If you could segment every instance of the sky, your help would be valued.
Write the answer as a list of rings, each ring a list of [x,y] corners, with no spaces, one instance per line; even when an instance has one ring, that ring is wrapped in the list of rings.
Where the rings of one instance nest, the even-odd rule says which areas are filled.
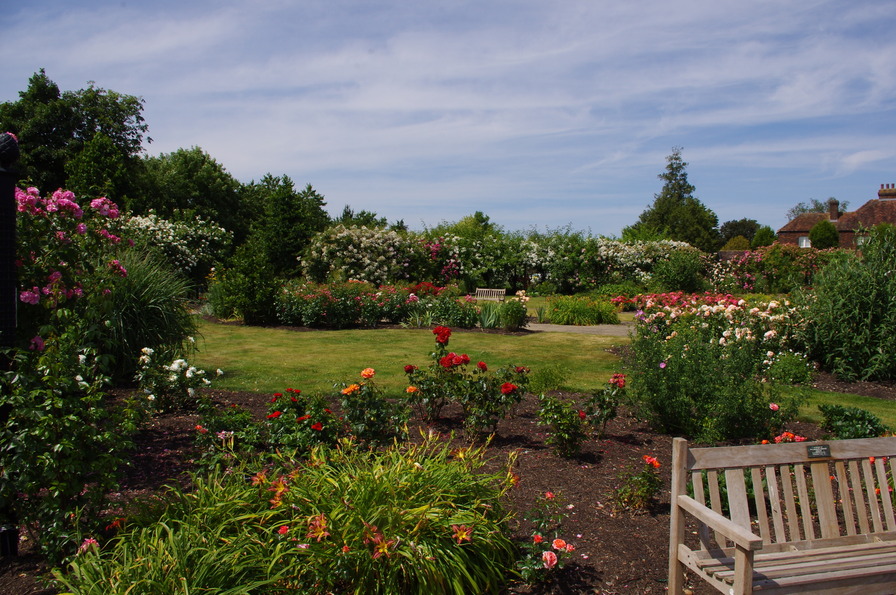
[[[677,0],[551,0],[168,0],[138,1],[2,0],[0,102],[15,101],[39,68],[64,91],[96,86],[143,98],[151,143],[144,145],[149,156],[199,146],[242,182],[258,180],[267,173],[289,176],[300,188],[309,183],[324,196],[331,214],[364,209],[419,230],[481,211],[507,231],[567,229],[613,237],[638,219],[660,191],[667,157],[679,146],[695,196],[723,222],[747,217],[779,229],[794,204],[833,196],[855,208],[876,197],[881,184],[896,183],[896,4],[891,0]]]

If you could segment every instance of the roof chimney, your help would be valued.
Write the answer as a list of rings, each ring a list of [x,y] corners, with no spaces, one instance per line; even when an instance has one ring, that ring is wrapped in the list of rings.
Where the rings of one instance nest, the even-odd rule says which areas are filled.
[[[878,193],[878,200],[896,200],[896,184],[881,184],[881,187]]]
[[[836,198],[832,197],[827,201],[828,205],[828,215],[830,221],[837,221],[839,217],[839,202]]]

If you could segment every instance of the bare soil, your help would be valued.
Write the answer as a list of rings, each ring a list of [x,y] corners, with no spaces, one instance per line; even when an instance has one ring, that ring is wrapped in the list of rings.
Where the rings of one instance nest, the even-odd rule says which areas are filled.
[[[508,594],[588,593],[597,594],[660,594],[666,591],[669,508],[669,461],[672,437],[655,433],[624,410],[609,424],[604,439],[588,441],[577,459],[561,459],[545,443],[544,429],[536,424],[536,397],[528,396],[514,415],[500,423],[489,450],[498,461],[514,450],[518,455],[516,471],[521,481],[510,493],[508,506],[521,513],[548,490],[561,496],[570,513],[562,527],[562,537],[575,545],[574,555],[550,583],[534,586],[514,584],[509,587]],[[198,416],[190,412],[158,416],[136,437],[136,447],[121,483],[121,490],[112,496],[123,503],[160,490],[165,485],[189,486],[187,475],[197,454],[192,439]],[[639,463],[645,454],[659,458],[665,488],[647,510],[637,513],[613,510],[610,497],[619,482],[619,475]],[[48,569],[27,539],[20,544],[20,556],[0,560],[0,594],[31,595],[51,595],[57,592],[40,581]],[[820,374],[817,385],[824,390],[867,395],[887,399],[896,399],[896,383],[844,383],[829,375]],[[266,413],[267,396],[214,390],[208,394],[221,405],[234,403],[251,410],[261,417]],[[446,410],[445,418],[434,427],[441,432],[459,431],[462,422],[458,411]],[[788,428],[811,439],[821,437],[820,429],[807,423]],[[514,529],[520,541],[532,538],[527,528],[521,525]],[[710,593],[702,585],[694,585],[694,594]]]

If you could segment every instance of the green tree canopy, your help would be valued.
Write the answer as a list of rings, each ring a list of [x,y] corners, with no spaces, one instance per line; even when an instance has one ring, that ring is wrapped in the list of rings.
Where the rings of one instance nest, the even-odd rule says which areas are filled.
[[[376,213],[371,211],[363,210],[356,213],[349,205],[346,205],[338,219],[334,220],[333,224],[340,224],[346,227],[358,226],[362,226],[370,228],[384,228],[388,225],[386,217],[377,217]]]
[[[739,220],[732,220],[724,222],[719,229],[722,242],[727,242],[738,236],[745,237],[749,243],[753,238],[760,225],[756,220],[744,218]]]
[[[769,246],[774,243],[777,238],[775,231],[769,226],[763,224],[756,232],[750,244],[751,249],[756,249],[765,246]]]
[[[645,227],[655,230],[663,230],[669,239],[686,242],[706,252],[712,252],[718,249],[719,245],[718,219],[715,213],[703,205],[693,194],[695,187],[688,182],[686,170],[687,164],[681,157],[681,148],[676,147],[667,158],[667,166],[665,172],[657,176],[665,182],[661,192],[655,196],[654,202],[641,215],[637,223],[632,227],[639,228]]]
[[[271,265],[275,275],[284,276],[297,273],[299,266],[298,259],[315,234],[327,228],[330,223],[329,216],[324,208],[326,204],[323,197],[308,184],[303,191],[297,191],[292,180],[287,176],[275,176],[267,174],[257,183],[253,182],[246,186],[246,199],[260,209],[260,216],[252,223],[251,236],[253,244]]]
[[[19,164],[22,179],[47,194],[63,186],[84,194],[101,187],[115,201],[134,191],[131,184],[139,167],[139,156],[148,126],[142,117],[143,99],[96,87],[91,81],[87,89],[62,92],[42,69],[30,78],[27,90],[19,93],[19,101],[0,103],[0,129],[15,133],[18,137],[22,155]],[[68,181],[73,175],[76,188]],[[89,165],[85,162],[94,159],[98,162]],[[81,156],[87,150],[91,155]]]
[[[144,171],[140,193],[129,198],[125,205],[135,213],[144,214],[151,210],[168,219],[177,219],[187,215],[198,215],[204,219],[213,221],[234,234],[234,240],[237,245],[244,240],[248,232],[252,214],[242,197],[243,186],[224,167],[199,147],[182,148],[170,153],[144,159]]]

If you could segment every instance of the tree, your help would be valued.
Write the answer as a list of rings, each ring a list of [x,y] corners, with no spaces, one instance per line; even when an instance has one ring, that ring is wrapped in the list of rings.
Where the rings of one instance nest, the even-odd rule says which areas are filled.
[[[251,239],[272,266],[275,275],[284,276],[297,273],[299,266],[298,259],[315,234],[326,229],[330,222],[329,216],[324,208],[326,204],[323,196],[316,192],[309,183],[301,192],[295,190],[294,182],[287,176],[275,176],[267,173],[258,184],[254,182],[247,186],[246,190],[250,203],[260,206],[260,216],[252,224]]]
[[[121,200],[126,193],[134,192],[130,181],[135,180],[144,136],[149,128],[142,116],[143,102],[140,98],[96,87],[92,82],[86,89],[61,93],[58,86],[41,70],[29,79],[28,89],[20,93],[19,101],[0,104],[0,128],[18,135],[22,156],[19,164],[22,179],[47,194],[61,187],[71,187],[67,177],[77,171],[77,183],[82,189],[104,187],[119,194],[109,196],[114,200]],[[90,157],[82,157],[78,165],[71,165],[87,149],[102,157],[101,163],[88,168],[84,162]]]
[[[764,225],[757,230],[751,242],[750,247],[754,250],[760,247],[769,246],[774,243],[777,238],[776,234],[770,226]]]
[[[376,213],[371,211],[363,210],[356,213],[351,209],[350,205],[346,205],[342,213],[338,219],[334,220],[334,224],[341,224],[347,227],[358,226],[362,226],[370,228],[384,228],[388,225],[386,217],[377,217]]]
[[[725,245],[720,249],[723,251],[745,251],[751,248],[750,241],[742,235],[738,235],[728,240]]]
[[[243,196],[243,186],[219,163],[198,146],[187,149],[179,149],[171,153],[145,158],[140,192],[125,202],[126,207],[138,214],[145,214],[152,210],[164,218],[175,219],[197,215],[204,219],[213,221],[234,234],[234,243],[239,244],[244,241],[248,233],[253,214]]]
[[[786,216],[789,222],[802,214],[809,213],[824,213],[828,212],[828,203],[832,200],[837,200],[833,197],[831,197],[823,202],[813,198],[806,202],[800,202],[786,212]],[[849,205],[849,201],[841,201],[839,207],[841,211],[846,211]]]
[[[749,243],[753,238],[760,225],[756,220],[752,219],[742,218],[744,219],[727,221],[722,224],[720,228],[721,241],[725,243],[738,236],[744,237]]]
[[[666,171],[657,176],[665,182],[660,194],[655,195],[654,203],[643,212],[634,227],[644,226],[658,230],[664,230],[670,239],[686,242],[706,252],[714,252],[719,246],[718,218],[715,213],[703,205],[693,194],[695,187],[688,182],[686,170],[687,164],[681,159],[681,147],[675,147],[672,154],[667,157]]]
[[[818,249],[834,248],[839,246],[839,233],[835,226],[831,221],[824,219],[815,224],[811,229],[809,233],[809,239],[812,247]]]

